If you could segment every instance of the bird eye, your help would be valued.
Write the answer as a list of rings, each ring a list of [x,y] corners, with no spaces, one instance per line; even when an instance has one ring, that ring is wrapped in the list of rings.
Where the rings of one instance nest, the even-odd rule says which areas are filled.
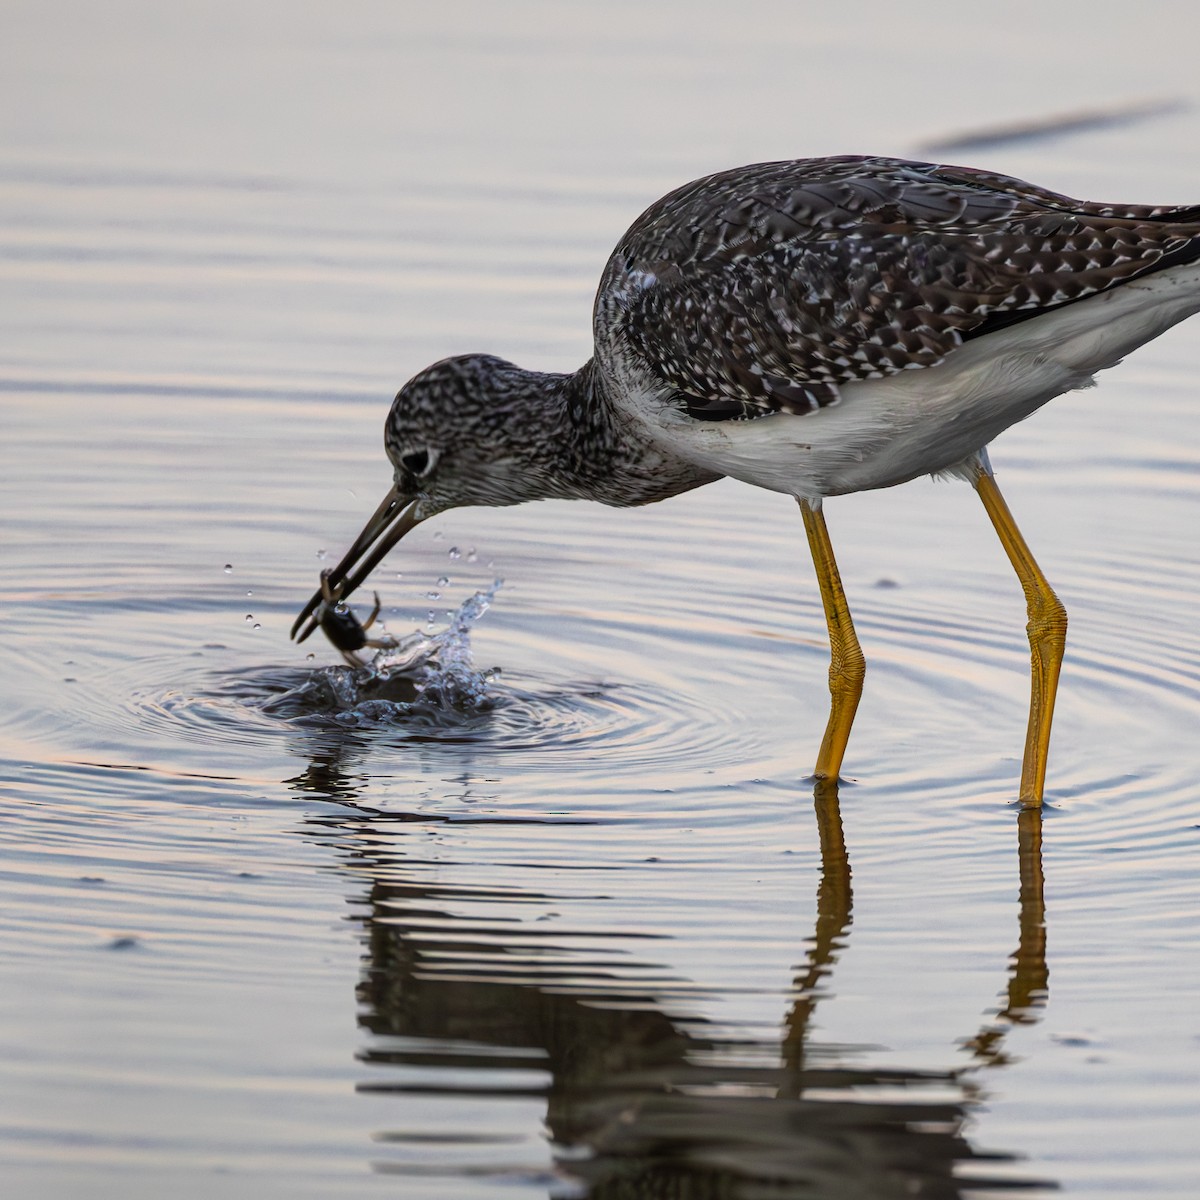
[[[415,477],[421,477],[427,474],[431,469],[436,457],[427,449],[420,449],[402,455],[400,461],[403,468]]]

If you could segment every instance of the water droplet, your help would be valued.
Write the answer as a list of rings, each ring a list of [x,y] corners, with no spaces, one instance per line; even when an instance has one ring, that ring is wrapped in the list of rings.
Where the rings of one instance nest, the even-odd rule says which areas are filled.
[[[452,560],[458,560],[461,556],[461,551],[456,545],[448,550],[448,557]]]
[[[248,623],[253,622],[254,618],[252,613],[247,613],[244,620]]]
[[[232,564],[226,563],[223,569],[225,574],[231,574],[233,569]]]
[[[470,564],[476,562],[478,557],[477,550],[473,547],[468,550],[467,556],[467,560]]]
[[[251,590],[247,590],[246,595],[249,597],[253,595],[253,591]]]
[[[430,591],[426,593],[426,598],[430,600],[436,600],[440,599],[440,592],[436,591]]]
[[[444,533],[439,530],[435,530],[432,535],[433,541],[440,541],[444,539]]]
[[[427,614],[427,624],[431,626],[436,623],[436,615],[433,610],[429,610]]]
[[[253,630],[258,630],[262,628],[261,624],[256,622],[252,627]]]
[[[403,579],[403,572],[396,572],[396,578],[398,581]]]
[[[316,554],[317,560],[322,560],[326,559],[327,555],[327,550],[322,548],[317,550]]]
[[[306,661],[315,661],[315,654],[311,652],[306,655]]]
[[[437,585],[439,588],[448,586],[450,582],[449,576],[440,576],[437,581]]]

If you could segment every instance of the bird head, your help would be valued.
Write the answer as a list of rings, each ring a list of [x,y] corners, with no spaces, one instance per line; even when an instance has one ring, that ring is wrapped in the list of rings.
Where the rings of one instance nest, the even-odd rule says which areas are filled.
[[[415,526],[446,509],[468,505],[505,506],[550,495],[547,469],[539,463],[533,445],[547,442],[536,437],[539,417],[550,420],[551,407],[539,411],[530,399],[545,395],[557,377],[527,372],[502,359],[482,354],[448,358],[421,371],[402,387],[394,399],[385,426],[385,448],[393,469],[393,485],[340,562],[329,572],[327,581],[343,600],[358,588],[384,557]],[[292,636],[302,642],[317,626],[315,614],[322,601],[322,591],[315,592],[292,626]]]

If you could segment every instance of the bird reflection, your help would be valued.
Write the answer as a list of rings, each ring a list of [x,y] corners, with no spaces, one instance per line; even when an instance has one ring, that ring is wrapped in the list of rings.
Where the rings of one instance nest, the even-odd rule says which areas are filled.
[[[519,1178],[544,1185],[548,1195],[614,1200],[699,1197],[888,1200],[916,1196],[953,1200],[976,1192],[1051,1187],[971,1144],[967,1131],[980,1094],[979,1069],[1007,1064],[1003,1041],[1010,1027],[1036,1019],[1047,985],[1039,810],[1019,814],[1020,934],[1003,1004],[979,1033],[961,1043],[971,1058],[935,1072],[871,1067],[868,1052],[826,1047],[813,1040],[814,1016],[851,927],[852,884],[835,783],[823,782],[814,795],[822,864],[813,929],[794,978],[779,1038],[739,1038],[718,1033],[699,1015],[698,987],[654,962],[654,938],[621,931],[596,931],[525,917],[524,913],[568,915],[579,897],[498,885],[467,869],[453,873],[421,852],[430,814],[382,812],[363,804],[357,742],[331,735],[310,748],[309,766],[291,784],[297,792],[335,802],[341,810],[309,818],[353,858],[347,867],[363,882],[364,965],[357,992],[360,1023],[370,1036],[360,1056],[370,1070],[359,1091],[403,1099],[402,1127],[376,1135],[376,1142],[396,1154],[374,1164],[377,1171],[408,1176]],[[546,1154],[493,1115],[518,1100],[542,1102],[553,1166],[512,1158]],[[413,1131],[437,1099],[456,1126],[439,1134]]]

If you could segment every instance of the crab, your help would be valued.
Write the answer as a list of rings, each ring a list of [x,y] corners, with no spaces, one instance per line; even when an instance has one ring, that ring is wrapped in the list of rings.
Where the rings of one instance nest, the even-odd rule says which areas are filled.
[[[366,635],[380,613],[381,603],[378,592],[374,592],[374,605],[366,621],[361,623],[342,598],[345,583],[330,584],[331,572],[327,569],[321,572],[321,601],[315,614],[321,629],[350,666],[358,668],[365,664],[354,653],[364,648],[379,649],[394,649],[399,644],[388,634],[373,638]]]

